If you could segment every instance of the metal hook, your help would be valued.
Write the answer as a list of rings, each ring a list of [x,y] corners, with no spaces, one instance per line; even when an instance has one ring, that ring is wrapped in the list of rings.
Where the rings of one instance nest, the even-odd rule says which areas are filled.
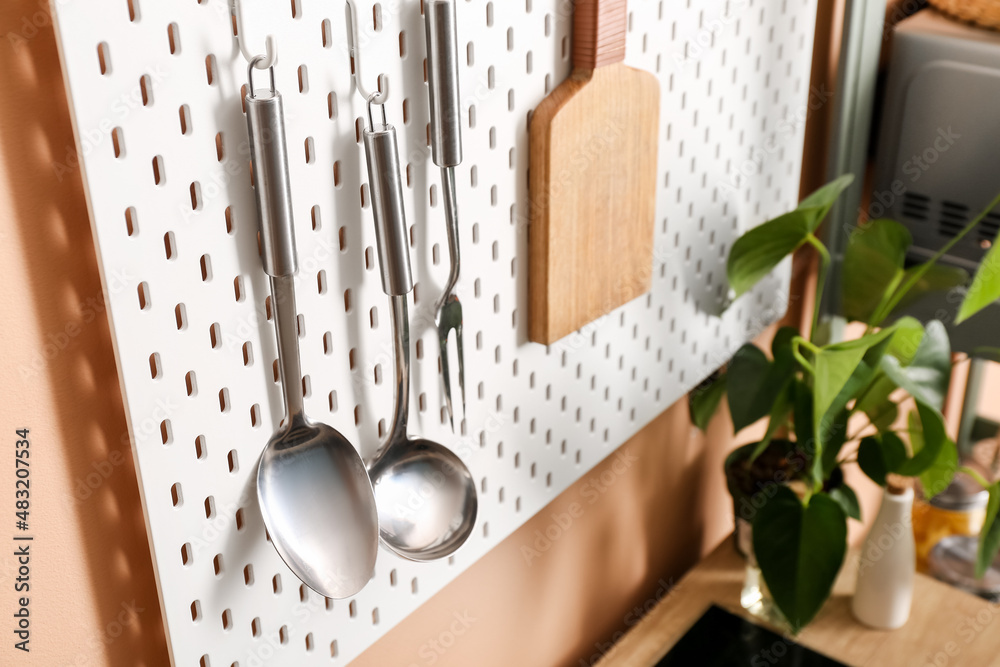
[[[256,63],[256,67],[260,69],[267,69],[273,67],[277,59],[277,50],[274,36],[269,33],[266,37],[265,42],[266,56],[260,56],[249,51],[244,41],[245,34],[242,10],[242,5],[241,0],[231,0],[230,4],[231,12],[235,16],[237,25],[237,41],[242,54],[247,61],[252,64]]]
[[[379,93],[371,94],[367,99],[367,111],[370,131],[375,132],[375,124],[373,119],[372,106],[374,104],[378,104],[375,99]],[[388,126],[384,104],[380,104],[382,112],[382,124],[384,128]]]
[[[253,71],[255,67],[264,68],[258,64],[267,58],[263,55],[258,55],[251,59],[247,69],[248,87],[248,95],[250,99],[255,99],[255,89],[253,83]],[[277,94],[275,84],[274,67],[268,68],[270,79],[270,91],[273,96]]]
[[[378,74],[378,88],[371,92],[364,86],[363,82],[359,44],[358,13],[355,0],[347,0],[348,10],[350,14],[348,36],[350,54],[353,60],[355,86],[361,95],[371,104],[384,104],[387,100],[389,93],[389,86],[388,77],[384,74]]]

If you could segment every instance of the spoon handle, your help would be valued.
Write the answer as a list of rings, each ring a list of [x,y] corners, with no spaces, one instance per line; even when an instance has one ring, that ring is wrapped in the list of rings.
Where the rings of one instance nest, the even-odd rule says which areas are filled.
[[[303,401],[293,277],[297,271],[297,257],[293,227],[292,205],[282,99],[274,86],[273,67],[270,71],[270,88],[254,90],[252,77],[254,62],[248,70],[249,83],[245,100],[255,195],[259,220],[263,267],[270,277],[272,317],[274,321],[278,346],[281,384],[284,396],[287,426],[303,415]]]

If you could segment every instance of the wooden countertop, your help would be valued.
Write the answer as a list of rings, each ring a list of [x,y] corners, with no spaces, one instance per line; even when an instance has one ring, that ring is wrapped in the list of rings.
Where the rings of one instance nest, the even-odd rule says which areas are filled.
[[[906,625],[896,631],[877,631],[862,625],[853,618],[850,609],[858,555],[852,551],[835,585],[833,595],[814,620],[795,640],[799,643],[849,665],[860,667],[1000,667],[1000,606],[955,589],[922,574],[917,574],[911,615]],[[744,564],[728,538],[680,580],[673,590],[606,654],[596,667],[653,667],[712,604],[761,624],[739,606],[739,595],[743,584]]]

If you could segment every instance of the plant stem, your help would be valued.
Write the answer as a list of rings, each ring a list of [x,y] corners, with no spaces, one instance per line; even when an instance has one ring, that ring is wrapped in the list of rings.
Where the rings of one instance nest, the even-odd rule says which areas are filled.
[[[996,206],[1000,205],[1000,194],[998,194],[987,206],[954,237],[947,243],[928,260],[922,264],[918,268],[903,285],[893,294],[892,298],[877,311],[876,315],[872,317],[872,321],[880,322],[889,316],[904,297],[922,278],[931,267],[985,218]]]
[[[817,251],[820,257],[820,264],[818,272],[811,325],[809,336],[810,341],[814,340],[817,334],[820,310],[827,276],[831,262],[831,258],[829,252],[821,241],[811,233],[806,236],[806,241],[812,245]]]
[[[792,339],[791,346],[791,350],[793,355],[802,367],[815,377],[815,369],[802,355],[799,349],[799,345],[804,345],[810,348],[814,354],[819,350],[813,345],[800,336],[797,336]]]
[[[957,472],[963,472],[971,477],[985,489],[989,488],[991,485],[978,471],[968,466],[960,466]]]

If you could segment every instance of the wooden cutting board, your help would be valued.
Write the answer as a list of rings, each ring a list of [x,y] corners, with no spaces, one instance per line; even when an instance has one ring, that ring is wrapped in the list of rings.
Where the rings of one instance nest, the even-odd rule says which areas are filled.
[[[651,283],[656,188],[660,87],[655,75],[624,66],[627,19],[627,0],[576,0],[573,33],[573,72],[534,111],[530,124],[529,338],[545,345],[554,342],[649,290]]]

